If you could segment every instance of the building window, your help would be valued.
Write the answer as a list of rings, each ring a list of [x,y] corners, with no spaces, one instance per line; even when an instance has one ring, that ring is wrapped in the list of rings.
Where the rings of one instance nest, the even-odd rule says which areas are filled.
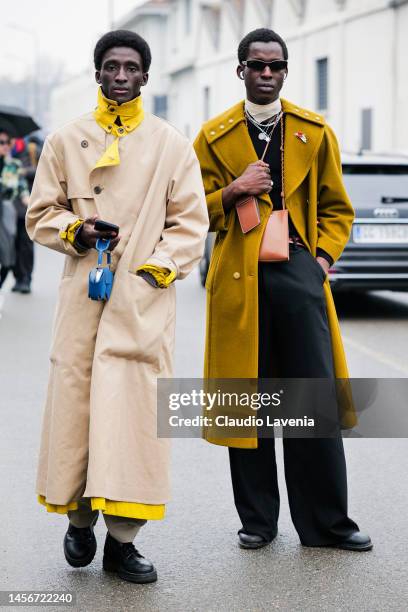
[[[210,87],[206,86],[203,90],[203,120],[206,121],[210,118]]]
[[[185,19],[185,33],[188,34],[190,33],[191,29],[192,7],[192,3],[191,0],[184,0],[184,5],[185,5],[184,9]]]
[[[361,114],[361,150],[371,150],[372,146],[372,108],[365,108],[367,109],[362,109]]]
[[[205,25],[206,24],[208,33],[211,39],[215,49],[218,50],[220,41],[220,34],[221,12],[219,6],[203,6],[202,8],[204,20]]]
[[[328,110],[328,58],[322,58],[317,60],[316,64],[317,72],[317,108],[321,111]]]
[[[157,95],[153,97],[153,113],[158,116],[164,119],[168,118],[167,117],[167,96],[165,95]]]

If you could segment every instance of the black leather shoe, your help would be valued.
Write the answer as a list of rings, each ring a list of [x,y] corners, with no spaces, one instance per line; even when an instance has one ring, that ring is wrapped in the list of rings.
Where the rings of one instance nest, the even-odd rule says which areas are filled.
[[[27,281],[16,281],[15,285],[13,286],[11,291],[14,292],[18,292],[23,294],[27,294],[31,293],[31,287],[29,282]]]
[[[25,294],[30,294],[31,292],[31,287],[29,282],[25,281],[24,281],[20,283],[20,290],[19,288],[20,293]]]
[[[260,535],[252,534],[240,531],[238,533],[239,539],[238,543],[241,548],[250,549],[256,549],[261,548],[269,544],[273,540],[267,540]]]
[[[114,539],[108,532],[106,538],[104,549],[103,566],[103,570],[111,572],[116,572],[120,578],[135,583],[148,583],[157,581],[157,573],[152,563],[146,559],[137,551],[132,543],[121,543]]]
[[[70,523],[64,538],[64,552],[67,562],[74,567],[84,567],[90,564],[95,555],[97,547],[96,539],[93,531],[95,523],[89,527],[81,528],[77,528]]]
[[[373,544],[369,536],[358,531],[353,533],[345,539],[336,544],[330,546],[331,547],[348,550],[357,551],[367,551],[373,549]]]

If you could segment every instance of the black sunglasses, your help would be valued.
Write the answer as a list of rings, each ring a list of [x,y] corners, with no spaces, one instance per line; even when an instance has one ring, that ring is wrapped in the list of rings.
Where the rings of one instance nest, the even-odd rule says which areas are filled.
[[[0,145],[6,145],[10,144],[10,140],[6,140],[0,139]]]
[[[261,60],[246,60],[242,61],[242,65],[255,71],[262,72],[267,65],[271,71],[279,71],[287,69],[288,60],[273,60],[269,62],[265,62]]]

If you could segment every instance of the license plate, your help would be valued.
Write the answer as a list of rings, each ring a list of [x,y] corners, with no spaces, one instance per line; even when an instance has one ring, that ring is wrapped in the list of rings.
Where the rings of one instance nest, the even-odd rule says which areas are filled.
[[[387,244],[408,243],[408,225],[396,224],[365,224],[367,225],[357,224],[353,226],[353,241],[356,243],[382,243]]]

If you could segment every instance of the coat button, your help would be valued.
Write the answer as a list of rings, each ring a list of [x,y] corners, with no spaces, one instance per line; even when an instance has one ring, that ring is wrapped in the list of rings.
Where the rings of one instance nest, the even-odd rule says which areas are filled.
[[[102,192],[103,188],[100,186],[98,185],[94,187],[94,193],[98,195]]]
[[[110,112],[114,112],[115,111],[115,107],[113,106],[109,106],[108,109]]]
[[[87,140],[82,140],[81,143],[81,147],[83,148],[87,148],[89,144]]]
[[[121,128],[117,128],[119,129],[117,130],[119,134],[123,134],[125,132],[124,128],[120,127]]]
[[[233,278],[237,280],[240,279],[240,275],[241,276],[239,272],[234,272],[233,274]]]

